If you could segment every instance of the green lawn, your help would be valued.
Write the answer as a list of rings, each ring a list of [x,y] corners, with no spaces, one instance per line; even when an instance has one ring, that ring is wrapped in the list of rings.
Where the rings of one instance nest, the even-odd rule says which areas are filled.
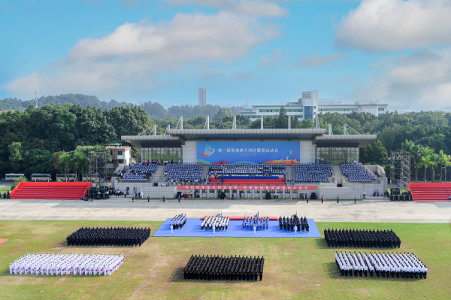
[[[3,192],[11,191],[11,188],[9,187],[2,187],[0,188],[0,192],[4,193]]]
[[[335,264],[333,255],[336,250],[355,250],[350,248],[344,249],[328,248],[324,239],[254,238],[150,238],[141,248],[100,247],[70,248],[66,246],[65,236],[82,226],[150,226],[153,233],[163,222],[94,221],[0,221],[0,238],[11,239],[0,245],[0,299],[157,299],[347,299],[448,299],[451,292],[450,278],[451,252],[451,229],[449,224],[400,224],[378,223],[317,223],[321,233],[326,228],[393,229],[402,239],[401,249],[379,249],[386,252],[399,251],[414,252],[428,267],[429,272],[426,280],[402,279],[341,277]],[[9,275],[8,266],[13,260],[29,252],[49,252],[57,252],[124,253],[125,263],[111,276],[45,276]],[[263,281],[254,282],[194,281],[183,281],[183,268],[191,254],[262,255],[266,258]],[[374,249],[354,249],[360,251],[374,251]]]

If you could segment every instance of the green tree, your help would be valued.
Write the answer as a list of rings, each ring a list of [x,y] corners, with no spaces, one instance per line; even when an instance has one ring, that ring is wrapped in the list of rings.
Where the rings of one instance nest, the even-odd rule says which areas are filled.
[[[276,120],[275,121],[275,128],[286,129],[288,128],[288,117],[287,117],[285,108],[282,106],[279,112],[279,114]]]
[[[228,117],[232,117],[233,115],[231,109],[227,107],[221,107],[218,111],[218,112],[214,114],[213,119],[214,120],[223,119],[221,118]]]
[[[50,171],[49,162],[52,156],[51,152],[47,150],[43,149],[31,149],[24,152],[24,161],[26,161],[25,169],[25,173],[29,174],[34,173],[46,173]]]
[[[304,129],[310,129],[315,128],[315,123],[310,119],[305,119],[300,123],[300,127]]]
[[[415,182],[418,182],[418,174],[419,164],[421,163],[422,159],[422,151],[421,151],[423,147],[419,144],[412,141],[409,141],[406,139],[402,146],[402,149],[411,153],[411,158],[415,166],[416,171],[415,174]]]
[[[424,182],[428,181],[427,180],[426,174],[427,168],[432,166],[434,164],[431,160],[431,155],[433,154],[434,150],[428,147],[423,147],[421,150],[421,162],[419,163],[419,167],[424,167]]]
[[[9,159],[11,163],[12,169],[16,172],[21,169],[21,164],[23,160],[22,153],[22,144],[19,142],[14,142],[8,146],[9,154]]]
[[[439,154],[440,158],[440,182],[442,182],[442,170],[444,165],[446,167],[451,164],[450,162],[451,158],[447,155],[445,154],[443,150],[440,150]],[[446,177],[445,180],[446,182]]]
[[[27,178],[25,177],[21,177],[17,178],[12,184],[11,187],[11,191],[15,190],[13,189],[16,188],[19,183],[24,182],[28,182]]]
[[[70,168],[73,163],[71,155],[68,153],[63,152],[60,157],[60,162],[64,171],[65,175],[65,181],[67,181],[68,180],[67,175]]]
[[[61,162],[61,155],[65,152],[63,151],[57,151],[59,152],[52,153],[52,154],[49,160],[49,172],[63,172],[64,170],[64,169]]]
[[[430,166],[433,172],[432,178],[432,182],[436,181],[435,180],[435,173],[436,167],[440,164],[441,160],[440,154],[432,153],[429,160],[430,160],[431,163]]]
[[[296,129],[300,128],[300,124],[297,116],[291,116],[291,128]]]
[[[88,157],[89,149],[83,148],[79,146],[75,150],[72,156],[72,165],[74,166],[75,176],[76,180],[78,180],[80,175],[81,179],[85,173],[88,171],[89,163]]]
[[[383,164],[387,162],[388,160],[388,154],[386,148],[385,148],[380,140],[377,140],[373,142],[366,148],[360,149],[360,161],[363,163],[379,164]]]

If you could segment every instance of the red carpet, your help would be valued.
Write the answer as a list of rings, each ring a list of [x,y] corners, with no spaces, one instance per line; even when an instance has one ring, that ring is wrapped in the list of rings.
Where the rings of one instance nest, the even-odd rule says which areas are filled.
[[[0,239],[0,244],[4,243],[5,242],[9,240],[7,239]]]
[[[451,183],[408,183],[406,189],[411,191],[413,199],[416,201],[449,201],[448,197],[451,195]]]
[[[273,179],[245,179],[245,177],[242,179],[224,179],[223,184],[224,185],[241,185],[239,184],[246,185],[251,184],[255,185],[259,184],[276,185],[285,185],[285,178]],[[212,178],[209,179],[209,180],[211,184],[217,184],[218,179]],[[222,185],[222,181],[223,180],[219,179],[220,184]]]
[[[60,199],[77,200],[81,199],[83,195],[85,195],[87,191],[91,186],[91,182],[22,182],[11,192],[11,199]]]
[[[243,220],[244,216],[225,216],[225,215],[222,217],[228,217],[230,221],[231,220]],[[277,221],[280,219],[277,217],[273,216],[269,216],[269,220],[272,221]],[[202,220],[206,217],[201,217],[201,221]],[[265,216],[261,216],[260,218],[267,217]],[[245,216],[248,217],[252,217],[250,216]],[[212,215],[211,217],[213,217]]]

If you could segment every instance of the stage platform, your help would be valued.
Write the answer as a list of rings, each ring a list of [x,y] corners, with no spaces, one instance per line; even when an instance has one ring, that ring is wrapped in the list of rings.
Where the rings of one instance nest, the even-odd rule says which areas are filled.
[[[170,225],[171,218],[168,218],[153,235],[153,237],[203,237],[207,238],[222,237],[253,238],[321,238],[321,235],[313,219],[308,219],[310,232],[299,232],[295,233],[290,231],[280,230],[278,221],[269,221],[269,230],[257,230],[256,234],[254,234],[253,229],[242,229],[242,221],[237,221],[229,220],[229,231],[215,231],[217,232],[201,230],[201,222],[200,218],[188,218],[186,223],[182,229],[174,229],[172,234],[171,232]]]

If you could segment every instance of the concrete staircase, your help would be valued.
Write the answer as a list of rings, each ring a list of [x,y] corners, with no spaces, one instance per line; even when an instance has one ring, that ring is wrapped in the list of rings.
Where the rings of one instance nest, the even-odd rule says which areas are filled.
[[[293,180],[293,168],[294,167],[290,166],[285,167],[287,168],[287,173],[286,178],[290,178],[288,179]]]
[[[337,184],[342,184],[346,182],[347,182],[345,175],[342,173],[341,168],[339,165],[333,165],[332,167],[333,171],[333,175],[334,179],[335,180]]]
[[[208,176],[209,170],[209,166],[204,166],[203,169],[202,173],[201,178],[207,178]]]
[[[367,170],[365,171],[368,171],[369,174],[373,175],[377,178],[380,177],[373,172],[366,166],[363,167]]]
[[[160,178],[164,173],[164,167],[163,165],[159,165],[156,170],[156,172],[152,175],[151,182],[154,183],[158,183]]]

